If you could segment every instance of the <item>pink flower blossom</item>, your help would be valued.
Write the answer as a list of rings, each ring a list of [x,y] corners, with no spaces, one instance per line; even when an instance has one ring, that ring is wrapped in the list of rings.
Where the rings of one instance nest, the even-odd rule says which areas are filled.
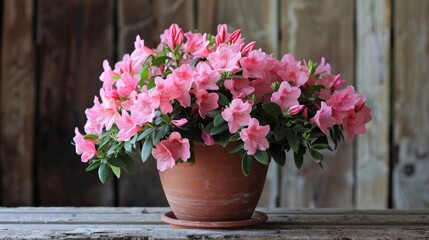
[[[346,88],[339,91],[335,91],[327,102],[328,105],[332,106],[335,110],[344,112],[347,111],[354,109],[356,105],[360,100],[358,95],[356,94],[353,86],[347,86]]]
[[[251,81],[250,82],[250,86],[254,88],[254,90],[253,94],[255,94],[259,99],[259,100],[263,101],[264,99],[263,100],[264,95],[268,94],[272,92],[271,83],[268,79],[256,79]]]
[[[196,71],[194,77],[194,82],[195,84],[198,89],[211,90],[218,90],[219,88],[216,84],[220,77],[220,74],[216,71],[211,68],[206,62],[200,62],[196,67]]]
[[[109,64],[108,60],[104,60],[103,63],[103,67],[104,71],[101,74],[99,78],[103,83],[103,88],[109,89],[110,87],[111,89],[115,81],[114,77],[119,75],[112,71],[112,70]]]
[[[103,102],[101,105],[97,97],[94,98],[94,105],[92,108],[86,109],[85,113],[90,123],[88,126],[90,129],[89,125],[98,129],[100,128],[100,125],[106,127],[106,130],[110,130],[115,122],[120,116],[117,110],[116,100],[112,98],[109,98],[104,95],[104,90],[101,88],[100,92]]]
[[[247,126],[251,118],[250,113],[252,110],[252,106],[248,102],[244,102],[240,99],[236,98],[231,102],[230,106],[224,109],[222,113],[221,113],[223,118],[228,122],[228,126],[230,133],[234,133],[239,130],[241,126]]]
[[[190,144],[188,139],[181,137],[180,133],[176,132],[172,132],[168,139],[158,142],[154,149],[152,150],[152,154],[157,161],[157,166],[158,170],[163,171],[167,169],[171,168],[175,165],[176,161],[180,159],[186,162],[190,157]]]
[[[270,130],[270,129],[269,125],[264,126],[260,126],[258,120],[254,118],[252,118],[249,122],[249,126],[240,132],[240,136],[244,143],[244,149],[247,150],[247,154],[249,155],[253,155],[255,154],[257,150],[259,150],[263,151],[269,148],[269,143],[266,137]]]
[[[103,119],[100,119],[99,116],[103,110],[102,106],[101,105],[97,96],[95,96],[94,99],[94,106],[85,110],[86,118],[87,116],[87,121],[84,128],[86,133],[92,133],[90,134],[100,135],[104,126]]]
[[[117,118],[116,124],[120,130],[117,136],[117,140],[120,141],[127,141],[131,139],[136,133],[143,129],[142,127],[137,125],[133,120],[131,116],[129,115],[127,111],[123,111],[121,116],[118,120]]]
[[[164,81],[164,79],[160,77],[156,77],[155,80],[155,84],[156,86],[152,96],[153,98],[157,98],[158,103],[159,101],[159,106],[162,113],[165,114],[172,112],[173,109],[170,101],[180,96],[181,93],[178,90],[174,85],[173,81],[170,76],[171,76],[171,74]]]
[[[124,72],[121,76],[121,80],[120,78],[116,83],[117,91],[119,95],[120,96],[124,98],[128,97],[132,91],[136,90],[138,84],[140,80],[140,76],[138,75],[137,75],[134,77],[131,76],[128,72]]]
[[[180,127],[186,124],[188,121],[186,118],[181,118],[183,119],[176,120],[172,120],[171,123],[176,126],[179,127]]]
[[[276,70],[281,80],[289,82],[292,86],[300,87],[298,86],[300,86],[304,85],[308,79],[308,73],[301,67],[301,63],[300,62],[295,60],[293,56],[291,54],[287,54],[282,57],[281,62],[277,62]]]
[[[249,53],[250,52],[253,50],[256,43],[256,41],[253,41],[249,43],[244,47],[243,48],[241,51],[243,56],[247,56]]]
[[[285,81],[283,81],[280,85],[278,91],[272,94],[271,101],[274,102],[279,105],[283,113],[287,107],[289,108],[296,105],[299,105],[298,99],[301,94],[301,90],[297,87],[291,87],[289,83]]]
[[[170,48],[174,50],[176,47],[178,45],[183,43],[184,34],[182,29],[176,24],[175,23],[171,25],[170,28],[165,30],[163,34],[161,34],[161,38],[160,36],[162,42],[167,44]]]
[[[152,122],[155,116],[155,110],[158,108],[159,104],[158,98],[152,98],[149,94],[146,89],[146,86],[144,86],[141,91],[142,92],[137,95],[137,98],[132,106],[130,106],[131,116],[133,120],[133,122],[139,125],[142,125],[148,122]]]
[[[225,24],[219,24],[217,28],[217,35],[215,36],[215,40],[216,46],[218,46],[225,42],[229,34],[227,31],[227,25]]]
[[[217,93],[209,93],[206,91],[201,89],[197,91],[196,96],[197,99],[196,102],[198,106],[200,116],[204,119],[206,116],[206,112],[216,109],[218,106],[218,101],[219,97]]]
[[[246,78],[265,78],[265,74],[264,70],[267,63],[266,54],[259,50],[252,50],[247,57],[244,57],[239,61],[243,69],[243,76]]]
[[[207,39],[207,34],[202,35],[201,33],[197,33],[187,32],[185,35],[187,41],[184,45],[184,52],[186,53],[190,53],[195,57],[202,57],[206,58],[210,52],[209,48],[208,48],[210,43]]]
[[[239,69],[238,62],[239,61],[241,57],[240,48],[238,45],[232,45],[222,44],[217,48],[216,52],[213,52],[209,54],[207,59],[213,67],[214,69],[220,72],[234,72]]]
[[[122,59],[122,60],[117,62],[115,65],[115,72],[116,72],[120,75],[125,72],[127,72],[131,75],[135,75],[139,73],[142,67],[142,64],[135,64],[131,58],[129,54],[125,54]]]
[[[183,65],[176,69],[169,75],[173,80],[174,85],[176,89],[180,92],[180,95],[176,98],[183,107],[189,107],[191,103],[191,98],[189,92],[194,81],[194,72],[190,65],[184,64]]]
[[[363,134],[367,131],[366,130],[365,124],[372,120],[371,110],[367,106],[363,106],[360,110],[361,111],[356,112],[352,110],[348,112],[347,116],[344,120],[343,125],[343,127],[347,135],[347,138],[350,142],[356,136],[354,135]]]
[[[91,158],[97,154],[97,152],[95,148],[94,140],[88,139],[84,139],[83,135],[81,134],[77,128],[75,128],[75,136],[73,139],[76,149],[76,153],[81,156],[81,161],[84,162],[88,162]]]
[[[327,136],[329,136],[329,132],[328,128],[329,128],[335,125],[336,121],[334,117],[332,117],[332,110],[330,106],[326,105],[326,103],[325,102],[321,102],[321,107],[316,113],[314,117],[310,119],[310,121],[318,126],[323,133]]]
[[[255,88],[251,86],[249,80],[246,78],[232,78],[234,79],[229,79],[224,81],[224,86],[232,93],[234,97],[239,97],[240,95],[247,96],[252,94],[255,90]]]
[[[314,73],[315,75],[320,74],[331,74],[331,68],[330,64],[326,63],[325,62],[325,58],[323,57],[322,56],[321,61],[316,68],[316,69]]]
[[[293,115],[295,115],[299,113],[305,106],[306,105],[297,105],[290,107],[288,110],[288,114]]]
[[[206,133],[203,131],[201,136],[204,141],[205,144],[209,146],[213,145],[215,142],[213,136],[210,136],[212,135]]]

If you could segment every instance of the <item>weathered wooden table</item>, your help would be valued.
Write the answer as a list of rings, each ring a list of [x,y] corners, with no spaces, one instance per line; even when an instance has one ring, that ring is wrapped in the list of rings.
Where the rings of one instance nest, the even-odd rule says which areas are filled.
[[[166,208],[74,208],[70,207],[62,208],[25,208],[0,208],[0,238],[50,239],[79,238],[102,238],[111,239],[115,238],[150,239],[278,239],[286,238],[291,239],[429,239],[429,210],[401,211],[397,210],[381,211],[325,210],[257,209],[268,214],[269,220],[265,223],[248,229],[216,230],[196,229],[175,229],[161,221],[161,215],[170,210]]]

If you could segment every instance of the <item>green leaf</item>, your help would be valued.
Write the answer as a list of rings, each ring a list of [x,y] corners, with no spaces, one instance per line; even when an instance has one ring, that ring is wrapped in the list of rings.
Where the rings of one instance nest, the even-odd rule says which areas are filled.
[[[222,93],[218,93],[219,97],[218,102],[219,105],[223,106],[227,106],[230,102],[228,98],[223,94]]]
[[[111,170],[110,169],[106,164],[102,163],[99,168],[98,171],[99,180],[104,184],[108,179],[110,175]]]
[[[152,66],[159,66],[165,64],[165,63],[167,59],[171,59],[170,57],[166,56],[158,56],[160,57],[155,57],[157,58],[153,59],[152,64]]]
[[[193,59],[189,64],[190,66],[194,66],[195,67],[202,58],[203,57],[197,57]]]
[[[109,164],[117,167],[124,167],[125,165],[121,158],[120,154],[119,153],[117,158],[108,158],[107,161]]]
[[[303,163],[303,156],[304,154],[300,152],[294,152],[294,161],[297,168],[298,169],[300,169],[302,167]]]
[[[228,145],[230,137],[231,137],[231,133],[230,135],[229,131],[225,131],[219,135],[220,139],[220,142],[223,147],[226,147]]]
[[[86,171],[90,171],[94,170],[100,166],[101,162],[102,161],[96,160],[92,160],[94,161],[91,161],[86,169]]]
[[[267,152],[268,151],[263,151],[257,150],[254,156],[257,161],[265,165],[268,165],[269,161],[269,156]]]
[[[217,109],[213,110],[212,110],[206,113],[206,115],[210,117],[211,118],[215,118],[216,116],[221,114],[221,111]]]
[[[286,135],[286,129],[279,124],[277,124],[274,129],[274,136],[277,141],[280,141],[284,139]]]
[[[146,79],[147,81],[147,79],[149,75],[149,68],[146,66],[144,66],[141,71],[140,74],[140,82],[144,82]]]
[[[98,140],[98,136],[94,134],[86,134],[84,137],[84,139],[89,139]]]
[[[147,128],[146,130],[141,133],[137,139],[137,141],[140,141],[148,136],[153,133],[156,129],[155,127],[150,127],[152,128]]]
[[[205,133],[210,134],[210,133],[214,126],[214,124],[215,123],[211,122],[209,124],[205,126],[204,131]]]
[[[113,154],[116,156],[119,150],[122,146],[122,144],[118,143],[114,143],[114,144],[110,146],[109,150],[107,151],[106,155],[109,156]]]
[[[217,115],[214,119],[213,124],[214,122],[214,126],[217,126],[225,122],[225,121],[220,113],[219,115]]]
[[[223,123],[223,124],[216,126],[213,127],[210,132],[210,135],[216,135],[221,133],[228,129],[228,125],[227,123]]]
[[[253,164],[253,158],[250,156],[246,154],[244,154],[242,160],[242,171],[245,176],[249,176],[251,172]]]
[[[132,146],[131,142],[128,141],[124,143],[124,147],[127,152],[132,152],[133,144]]]
[[[153,132],[152,137],[153,146],[154,146],[160,141],[163,136],[164,128],[164,126],[161,127],[157,129]]]
[[[126,153],[121,151],[118,155],[118,157],[121,161],[123,165],[121,166],[126,172],[130,174],[134,174],[136,172],[135,163],[131,156]],[[112,165],[114,165],[113,163]]]
[[[325,86],[323,85],[311,85],[309,88],[309,90],[310,92],[319,91],[322,89],[325,89]]]
[[[272,102],[267,102],[262,105],[263,110],[267,113],[274,117],[277,121],[278,119],[278,117],[281,113],[281,109],[276,103]]]
[[[241,150],[243,146],[242,144],[239,144],[234,146],[230,149],[229,153],[233,154],[231,153],[236,153],[240,151]]]
[[[272,157],[277,164],[283,167],[285,163],[286,159],[285,149],[284,151],[281,145],[273,144],[270,147],[270,149]]]
[[[119,179],[121,174],[121,169],[118,167],[112,165],[108,166],[110,167],[115,176]]]
[[[236,133],[237,134],[232,135],[229,140],[230,142],[234,142],[240,140],[241,139],[240,135]]]
[[[288,131],[286,133],[286,138],[293,151],[293,152],[297,153],[299,150],[300,146],[300,142],[299,138],[293,133]]]
[[[310,149],[310,154],[313,159],[317,161],[322,160],[323,160],[323,156],[319,151],[312,149]]]
[[[151,153],[153,147],[153,143],[151,137],[148,137],[144,143],[143,144],[141,154],[142,161],[145,162],[147,160]]]
[[[313,144],[311,147],[316,150],[322,150],[327,149],[331,151],[333,151],[329,144],[319,143],[317,144]]]

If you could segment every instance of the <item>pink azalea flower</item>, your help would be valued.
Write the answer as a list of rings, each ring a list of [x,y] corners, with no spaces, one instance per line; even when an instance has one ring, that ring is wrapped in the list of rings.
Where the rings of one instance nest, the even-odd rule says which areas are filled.
[[[203,131],[201,136],[204,141],[205,144],[209,146],[213,145],[215,142],[213,136],[210,136],[212,135],[206,133]]]
[[[102,106],[101,105],[97,96],[95,96],[94,99],[94,106],[85,110],[86,118],[87,116],[87,121],[84,128],[86,133],[92,133],[90,134],[100,135],[105,124],[101,121],[104,119],[100,119],[99,116],[103,110]]]
[[[253,41],[249,43],[244,47],[243,48],[241,51],[243,56],[247,56],[249,53],[250,52],[253,50],[256,43],[256,41]]]
[[[243,76],[246,78],[265,78],[265,74],[264,70],[267,63],[266,54],[259,50],[254,50],[246,57],[241,58],[240,61],[239,61],[243,69]]]
[[[137,98],[134,103],[134,104],[130,106],[131,116],[133,120],[133,122],[139,125],[142,125],[148,122],[152,122],[155,116],[155,110],[159,107],[159,103],[158,98],[152,98],[149,94],[146,89],[146,86],[144,86],[141,91],[142,92],[137,95]]]
[[[234,79],[229,79],[224,81],[224,86],[232,93],[234,97],[237,97],[241,95],[246,96],[251,95],[255,90],[255,88],[250,85],[250,81],[248,79],[244,78],[232,78]]]
[[[263,100],[264,95],[268,94],[272,92],[271,83],[268,79],[256,79],[251,81],[250,82],[250,86],[254,88],[254,90],[253,94],[254,94],[260,99],[258,100]]]
[[[139,73],[142,67],[142,65],[140,64],[136,65],[131,58],[129,54],[125,54],[122,59],[122,60],[117,62],[115,65],[115,72],[116,72],[120,75],[125,72],[127,72],[131,75],[135,75]]]
[[[152,154],[157,161],[157,166],[158,170],[163,171],[173,167],[178,159],[186,161],[190,158],[190,144],[188,139],[181,137],[180,133],[176,132],[172,132],[168,139],[158,142],[154,149],[152,150]]]
[[[305,106],[306,105],[296,105],[291,107],[290,107],[288,111],[288,114],[293,115],[295,115],[299,113]]]
[[[200,116],[204,119],[206,116],[206,112],[216,109],[218,106],[218,101],[219,97],[217,93],[209,93],[206,91],[201,89],[197,91],[196,96],[197,99],[196,102],[198,106]]]
[[[173,71],[170,75],[173,80],[174,85],[176,89],[180,92],[180,96],[176,97],[176,98],[183,107],[189,107],[191,103],[191,98],[189,92],[194,81],[194,72],[190,65],[184,64],[178,68]]]
[[[209,48],[208,48],[210,43],[207,39],[207,34],[202,35],[201,33],[196,33],[189,32],[185,33],[186,42],[184,45],[184,49],[185,53],[190,53],[194,56],[197,57],[202,57],[206,58],[210,52]]]
[[[107,97],[104,93],[103,89],[100,90],[100,95],[102,99],[102,101],[101,108],[96,109],[97,113],[97,122],[99,122],[105,126],[106,130],[110,130],[113,125],[115,122],[120,116],[117,109],[117,103],[115,99]]]
[[[84,137],[79,131],[76,127],[75,130],[75,136],[73,139],[76,149],[76,153],[81,156],[81,161],[84,162],[88,162],[91,158],[97,154],[97,152],[95,148],[94,140],[88,139],[84,139]]]
[[[159,106],[162,113],[165,114],[172,112],[173,109],[170,101],[180,96],[181,93],[179,92],[177,88],[175,88],[173,81],[170,74],[164,81],[164,79],[160,77],[156,77],[155,80],[155,84],[156,86],[152,96],[153,98],[157,98],[158,103],[159,101]]]
[[[280,85],[278,91],[272,94],[271,101],[274,102],[279,105],[283,113],[283,110],[284,112],[287,106],[289,108],[296,105],[299,105],[298,99],[301,94],[301,90],[297,87],[291,87],[289,83],[285,81],[283,81]]]
[[[322,56],[321,61],[316,68],[315,72],[314,73],[315,75],[320,74],[331,74],[331,67],[329,63],[325,63],[325,58],[323,57]]]
[[[311,122],[317,125],[326,136],[329,136],[329,131],[328,129],[336,124],[336,121],[334,117],[332,117],[332,110],[330,106],[326,105],[326,103],[325,102],[321,102],[321,108],[319,109],[314,117],[310,119]]]
[[[308,79],[308,73],[301,67],[301,63],[300,62],[295,60],[293,56],[291,54],[287,54],[282,57],[281,62],[277,62],[276,70],[281,80],[289,82],[292,86],[300,87],[298,86],[300,86],[304,85]]]
[[[109,64],[108,60],[104,60],[103,63],[103,67],[104,71],[101,74],[99,78],[103,83],[103,88],[111,88],[115,82],[114,76],[119,76],[119,75],[112,71],[112,70]]]
[[[220,72],[234,72],[239,69],[238,62],[239,61],[241,57],[240,48],[238,45],[232,45],[222,44],[217,48],[216,52],[213,52],[209,54],[207,59],[213,67],[214,69]]]
[[[269,143],[266,137],[270,130],[270,128],[268,125],[264,126],[260,126],[258,120],[254,118],[252,118],[249,122],[249,126],[240,132],[240,136],[244,143],[244,149],[247,150],[247,154],[249,155],[253,155],[255,154],[257,150],[259,150],[263,151],[269,148]]]
[[[333,109],[344,112],[354,109],[356,105],[360,100],[360,97],[356,94],[353,86],[347,86],[346,88],[339,91],[335,91],[327,102],[328,105],[332,106]]]
[[[121,80],[120,78],[116,83],[117,91],[119,95],[120,96],[124,98],[128,97],[132,91],[136,90],[138,84],[140,80],[140,76],[138,75],[137,75],[134,77],[131,76],[128,72],[124,72],[121,76]]]
[[[156,52],[153,50],[149,48],[144,45],[144,40],[141,39],[139,35],[138,35],[134,43],[135,49],[132,53],[131,55],[131,59],[136,67],[136,65],[140,65],[145,62],[149,55],[156,55]]]
[[[217,35],[215,36],[215,40],[216,46],[218,46],[225,42],[229,34],[227,31],[227,25],[225,24],[219,24],[217,28]]]
[[[198,89],[211,90],[218,90],[219,88],[216,84],[220,77],[220,74],[216,71],[211,68],[210,65],[205,62],[200,62],[196,67],[196,72],[194,76],[194,82],[195,84]]]
[[[120,130],[117,136],[117,140],[120,141],[127,141],[131,139],[136,133],[143,129],[142,127],[137,125],[133,120],[131,116],[129,115],[127,111],[123,111],[121,116],[116,122],[116,124]]]
[[[165,30],[163,34],[161,34],[161,40],[162,42],[167,44],[171,49],[175,49],[178,44],[182,44],[184,35],[183,30],[175,23],[171,25],[170,28]]]
[[[171,123],[176,126],[179,127],[180,127],[186,124],[188,121],[186,118],[181,118],[183,119],[176,120],[172,120]]]
[[[228,122],[228,126],[230,133],[234,133],[239,130],[241,126],[247,126],[251,118],[250,113],[252,110],[252,106],[248,102],[244,102],[240,99],[236,98],[231,102],[230,106],[224,109],[222,113],[221,113],[223,118]]]
[[[367,106],[363,106],[360,111],[356,112],[352,110],[348,112],[348,116],[344,119],[343,126],[345,131],[347,135],[347,138],[350,142],[356,136],[354,135],[363,134],[367,131],[366,130],[365,124],[372,120],[371,110]]]

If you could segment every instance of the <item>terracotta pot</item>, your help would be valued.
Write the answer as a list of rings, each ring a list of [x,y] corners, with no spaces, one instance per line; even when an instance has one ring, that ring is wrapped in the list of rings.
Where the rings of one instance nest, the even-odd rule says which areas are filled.
[[[243,175],[241,168],[241,158],[239,154],[229,154],[230,146],[225,148],[218,144],[207,146],[200,143],[194,143],[194,150],[196,163],[192,165],[185,163],[179,164],[168,170],[160,172],[161,183],[172,211],[179,220],[198,221],[234,221],[250,219],[259,200],[264,184],[268,167],[254,160],[251,174],[247,177]]]

